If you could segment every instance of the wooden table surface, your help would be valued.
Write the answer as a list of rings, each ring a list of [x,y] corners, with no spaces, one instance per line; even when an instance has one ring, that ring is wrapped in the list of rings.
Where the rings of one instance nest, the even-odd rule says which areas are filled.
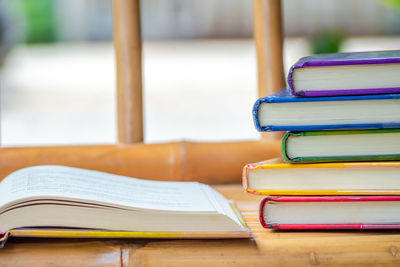
[[[88,240],[32,239],[12,239],[0,252],[0,266],[150,266],[154,265],[161,266],[267,266],[340,265],[363,266],[389,265],[400,266],[400,231],[317,231],[279,232],[263,229],[258,220],[258,205],[262,197],[244,193],[240,185],[223,185],[213,187],[228,197],[236,200],[245,220],[254,233],[254,239],[206,240]]]

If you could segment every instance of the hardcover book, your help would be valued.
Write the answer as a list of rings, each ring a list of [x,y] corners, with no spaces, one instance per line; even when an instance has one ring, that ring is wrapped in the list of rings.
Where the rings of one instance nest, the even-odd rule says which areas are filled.
[[[365,161],[400,160],[400,129],[382,129],[380,130],[357,130],[335,131],[320,131],[298,132],[287,132],[283,138],[282,143],[282,154],[285,161],[294,163],[319,162]]]
[[[338,197],[319,196],[317,197],[267,197],[261,202],[260,209],[260,222],[265,228],[298,230],[299,229],[400,229],[400,196],[352,196]]]
[[[377,94],[400,93],[400,79],[398,75],[400,71],[400,50],[396,51],[383,51],[365,52],[343,53],[314,55],[302,58],[290,68],[287,80],[289,87],[295,95],[302,96],[325,96]]]
[[[37,166],[19,170],[7,176],[0,184],[0,241],[4,243],[8,236],[47,237],[87,237],[108,238],[112,237],[139,238],[238,238],[249,237],[250,233],[234,205],[209,186],[195,182],[165,182],[136,179],[94,171],[80,169],[61,166]]]
[[[249,164],[244,167],[243,174],[243,185],[246,191],[250,193],[264,195],[400,195],[400,161],[384,162],[359,162],[337,163],[292,164],[283,162],[283,159],[274,159],[258,163]]]
[[[357,96],[317,97],[308,98],[302,97],[296,97],[291,94],[289,90],[283,89],[275,94],[256,100],[253,110],[253,117],[256,128],[260,131],[310,131],[317,130],[364,129],[400,128],[400,94],[363,95]]]

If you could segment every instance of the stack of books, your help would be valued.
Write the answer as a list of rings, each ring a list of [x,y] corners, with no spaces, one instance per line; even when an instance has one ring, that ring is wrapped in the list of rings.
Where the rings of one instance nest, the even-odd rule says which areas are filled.
[[[243,174],[243,185],[249,193],[268,195],[260,204],[260,221],[264,227],[278,229],[367,229],[400,228],[400,103],[400,51],[382,51],[318,55],[302,58],[291,68],[288,77],[289,88],[256,101],[253,112],[256,128],[260,131],[287,131],[282,140],[282,159],[278,159],[246,165]]]

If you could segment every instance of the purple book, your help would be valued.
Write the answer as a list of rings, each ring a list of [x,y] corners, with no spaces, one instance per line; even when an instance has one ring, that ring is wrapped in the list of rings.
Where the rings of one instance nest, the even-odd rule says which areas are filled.
[[[310,97],[319,96],[362,95],[377,94],[400,93],[400,50],[394,51],[383,51],[365,52],[343,53],[314,55],[302,58],[291,67],[288,76],[288,85],[293,94],[297,96],[306,96]]]

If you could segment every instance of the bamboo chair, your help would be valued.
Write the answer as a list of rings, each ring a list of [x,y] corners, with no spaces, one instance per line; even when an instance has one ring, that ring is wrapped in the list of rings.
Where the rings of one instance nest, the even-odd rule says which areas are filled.
[[[15,170],[28,166],[44,164],[58,164],[102,171],[134,177],[163,180],[195,180],[212,184],[221,183],[238,183],[241,179],[241,171],[244,164],[274,157],[279,155],[280,147],[279,136],[263,135],[262,140],[253,142],[238,142],[206,143],[184,142],[157,144],[143,144],[142,80],[142,43],[140,21],[140,0],[113,0],[114,22],[114,41],[117,71],[118,144],[109,146],[71,146],[0,148],[0,177],[4,177]],[[281,0],[254,0],[254,36],[256,45],[258,68],[258,96],[264,96],[285,86],[282,59],[282,37]]]

